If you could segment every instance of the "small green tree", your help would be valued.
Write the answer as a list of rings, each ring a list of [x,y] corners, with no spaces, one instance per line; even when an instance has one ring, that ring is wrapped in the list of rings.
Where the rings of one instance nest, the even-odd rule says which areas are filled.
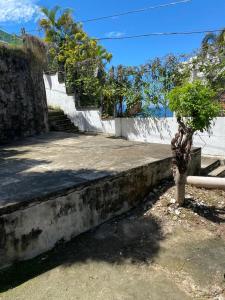
[[[191,156],[190,157],[194,132],[208,130],[212,124],[214,118],[218,116],[220,109],[219,105],[215,100],[216,93],[208,86],[203,84],[199,81],[195,81],[192,83],[187,83],[181,86],[174,88],[168,95],[170,109],[175,112],[178,124],[178,131],[172,140],[171,145],[173,156],[172,164],[174,177],[176,186],[176,200],[179,205],[183,205],[185,197],[185,187],[188,168]]]

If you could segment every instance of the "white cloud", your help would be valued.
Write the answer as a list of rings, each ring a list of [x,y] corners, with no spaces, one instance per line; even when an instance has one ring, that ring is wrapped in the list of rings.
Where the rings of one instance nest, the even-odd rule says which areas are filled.
[[[114,38],[115,37],[116,38],[124,36],[126,34],[124,32],[112,31],[113,32],[109,32],[104,35],[109,38]]]
[[[0,22],[10,22],[8,21],[15,22],[27,22],[37,17],[39,13],[39,9],[38,5],[36,5],[37,0],[0,0]]]

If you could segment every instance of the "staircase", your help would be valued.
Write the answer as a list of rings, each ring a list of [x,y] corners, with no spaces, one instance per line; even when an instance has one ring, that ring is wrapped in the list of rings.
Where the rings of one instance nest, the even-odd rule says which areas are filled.
[[[220,177],[225,178],[225,160],[215,159],[217,158],[202,157],[201,168],[201,175],[203,176],[216,177]]]
[[[78,127],[73,124],[70,119],[66,116],[62,110],[49,108],[48,110],[49,128],[50,131],[59,131],[72,133],[76,133],[79,131]]]

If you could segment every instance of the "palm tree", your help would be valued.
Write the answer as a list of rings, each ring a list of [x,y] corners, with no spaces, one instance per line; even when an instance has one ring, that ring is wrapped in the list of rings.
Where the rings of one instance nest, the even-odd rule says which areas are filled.
[[[201,47],[203,55],[206,56],[208,53],[209,55],[211,51],[218,53],[224,52],[225,42],[225,28],[222,30],[221,30],[219,34],[211,33],[206,34],[206,35],[202,41],[202,45]]]
[[[51,49],[55,49],[55,53],[58,54],[66,39],[71,38],[77,33],[82,31],[81,25],[74,22],[72,15],[72,10],[68,9],[61,10],[60,6],[55,6],[52,10],[44,7],[41,8],[41,12],[44,14],[43,18],[39,21],[39,25],[41,29],[45,31],[45,41],[49,44]],[[64,82],[64,62],[59,60],[56,54],[57,59],[58,69],[58,77],[60,82]]]
[[[217,37],[217,42],[220,48],[220,50],[224,50],[225,44],[225,27],[219,34]]]
[[[39,22],[40,27],[44,30],[45,34],[45,40],[46,42],[56,44],[58,47],[62,44],[66,37],[70,37],[77,33],[81,31],[81,25],[74,22],[73,19],[72,14],[72,10],[68,9],[61,10],[59,6],[56,6],[52,9],[48,9],[44,7],[41,8],[41,12],[42,12],[44,16]],[[61,14],[58,16],[59,12]]]

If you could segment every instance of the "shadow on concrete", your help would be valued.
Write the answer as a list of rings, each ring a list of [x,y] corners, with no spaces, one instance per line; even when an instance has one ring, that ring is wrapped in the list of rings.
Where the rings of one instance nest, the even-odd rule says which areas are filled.
[[[195,213],[196,213],[200,216],[203,217],[211,222],[220,224],[221,223],[225,223],[225,208],[219,208],[215,206],[212,206],[199,203],[194,200],[195,199],[190,198],[186,198],[185,201],[184,207],[185,207],[191,210]]]
[[[35,146],[41,144],[48,144],[54,142],[65,140],[73,138],[74,139],[79,139],[80,136],[84,136],[84,135],[88,136],[99,135],[96,133],[91,133],[93,132],[88,133],[80,132],[74,133],[64,132],[54,131],[50,131],[47,133],[30,136],[16,140],[14,140],[11,142],[4,143],[0,143],[0,155],[2,158],[2,153],[6,152],[6,155],[8,151],[8,154],[12,153],[12,156],[14,150],[10,149],[10,147],[34,145]]]
[[[51,161],[23,159],[12,159],[7,163],[12,166],[10,169],[0,170],[0,216],[6,214],[10,213],[19,209],[23,209],[32,203],[32,204],[42,202],[52,197],[57,197],[64,194],[69,190],[81,186],[87,185],[96,180],[102,179],[108,176],[114,175],[113,171],[89,169],[69,170],[71,169],[45,171],[41,172],[31,172],[33,171],[25,172],[30,168],[39,164],[47,164]]]
[[[173,135],[172,130],[168,121],[169,118],[161,118],[154,117],[150,118],[139,118],[135,119],[134,126],[132,127],[127,126],[126,130],[128,137],[130,133],[138,138],[142,135],[147,138],[151,137],[152,138],[157,138],[158,141],[159,139],[163,141],[169,138],[171,140]]]
[[[143,202],[143,203],[127,213],[113,219],[89,231],[78,236],[68,243],[58,243],[54,249],[29,261],[15,263],[12,267],[0,271],[0,293],[13,288],[29,280],[54,268],[59,267],[67,268],[74,264],[84,263],[89,261],[98,262],[105,262],[111,264],[148,264],[152,262],[157,255],[160,248],[160,241],[164,239],[161,227],[160,220],[150,214],[145,214],[159,198],[161,194],[165,192],[173,184],[166,182],[158,192],[149,194]]]
[[[41,164],[47,164],[51,162],[48,160],[29,159],[20,157],[20,155],[22,155],[29,152],[30,151],[24,150],[26,151],[14,150],[0,150],[0,177],[11,176],[15,175],[14,176],[35,166],[37,166]],[[0,184],[1,186],[1,181]]]

